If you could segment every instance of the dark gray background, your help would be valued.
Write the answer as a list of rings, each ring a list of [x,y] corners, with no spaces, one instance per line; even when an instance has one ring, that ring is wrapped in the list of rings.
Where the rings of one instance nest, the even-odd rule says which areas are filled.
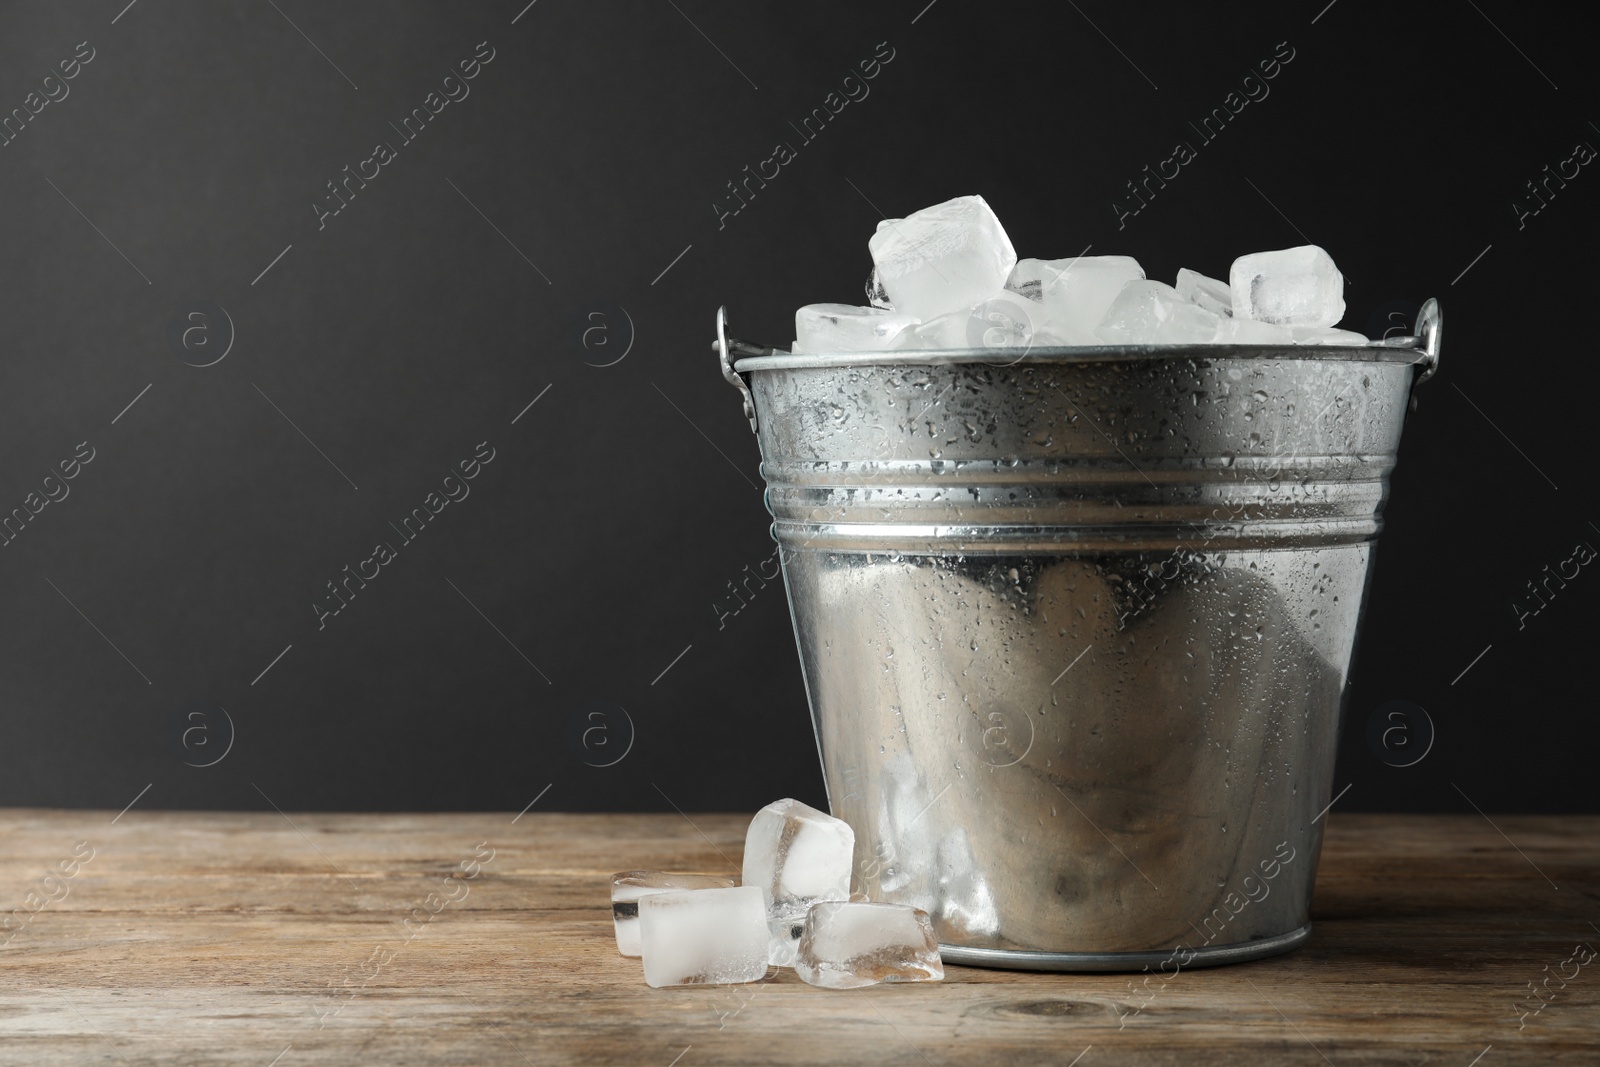
[[[96,56],[0,153],[0,512],[9,513],[85,440],[96,457],[0,554],[0,804],[311,809],[519,809],[535,798],[551,809],[750,809],[784,794],[820,802],[821,786],[782,588],[770,585],[733,616],[727,584],[772,554],[750,433],[708,350],[715,307],[728,304],[738,334],[787,342],[800,303],[860,300],[875,221],[973,191],[994,205],[1023,256],[1132,253],[1161,280],[1185,265],[1222,277],[1238,253],[1316,241],[1347,271],[1348,327],[1382,333],[1388,311],[1439,296],[1448,319],[1442,371],[1408,425],[1355,670],[1336,786],[1355,809],[1594,811],[1592,659],[1599,578],[1586,568],[1520,630],[1511,604],[1582,540],[1594,545],[1592,292],[1597,188],[1588,166],[1520,228],[1512,200],[1583,140],[1596,145],[1592,50],[1571,9],[1464,3],[1412,12],[1395,4],[1074,5],[673,3],[367,3],[50,1],[0,6],[0,110],[9,113],[85,40]],[[312,604],[483,440],[496,458],[348,607],[319,631]],[[1420,764],[1392,768],[1366,743],[1369,717],[1391,699],[1426,707],[1438,735]],[[410,145],[389,130],[484,40],[496,56]],[[1190,129],[1282,41],[1295,56],[1212,144]],[[886,40],[895,57],[810,145],[790,129]],[[169,339],[169,325],[206,301],[225,309],[236,337],[213,367]],[[312,203],[381,139],[398,145],[396,159],[320,231]],[[1112,200],[1184,139],[1199,155],[1120,231]],[[713,204],[782,140],[799,156],[720,229]]]

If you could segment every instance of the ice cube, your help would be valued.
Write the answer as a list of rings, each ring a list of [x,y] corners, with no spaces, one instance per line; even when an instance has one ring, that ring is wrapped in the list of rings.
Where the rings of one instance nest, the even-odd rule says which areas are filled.
[[[877,276],[894,308],[923,320],[978,304],[1002,290],[1016,263],[1015,250],[993,212],[981,196],[963,196],[916,212],[906,218],[881,221],[869,244]]]
[[[770,925],[771,961],[776,965],[791,966],[801,924],[811,904],[824,900],[845,900],[849,897],[855,833],[847,823],[798,801],[786,798],[767,805],[756,814],[748,828],[743,859],[743,887],[759,887],[765,897],[767,921]]]
[[[908,314],[871,307],[859,307],[832,303],[808,305],[797,310],[795,317],[796,337],[795,350],[811,353],[847,353],[885,350],[895,346],[900,333],[919,321]]]
[[[1216,340],[1220,323],[1218,316],[1179,297],[1176,291],[1163,283],[1148,280],[1128,282],[1113,302],[1095,333],[1099,340],[1114,344],[1174,344],[1207,343]]]
[[[883,287],[875,267],[870,274],[865,287],[869,305],[887,310],[895,310],[894,306],[889,299],[887,292]]]
[[[938,316],[907,331],[897,347],[903,349],[928,349],[981,348],[1009,350],[1001,355],[1019,356],[1037,344],[1056,344],[1052,336],[1040,332],[1037,324],[1043,317],[1040,305],[1013,292],[1003,291],[977,305]]]
[[[732,877],[660,871],[627,871],[613,875],[611,894],[615,936],[619,953],[627,957],[640,957],[639,908],[638,901],[645,896],[670,891],[733,887],[736,883]]]
[[[653,987],[695,984],[727,984],[757,981],[767,976],[769,937],[763,893],[756,885],[661,892],[642,897],[638,903],[643,967],[647,983]]]
[[[1343,278],[1329,255],[1320,247],[1307,245],[1287,249],[1249,254],[1235,260],[1230,271],[1230,286],[1235,316],[1299,328],[1332,327],[1344,316],[1345,306],[1342,295]]]
[[[1037,324],[1067,344],[1095,344],[1097,339],[1094,332],[1115,299],[1128,282],[1145,279],[1143,269],[1134,258],[1125,256],[1082,256],[1070,259],[1050,260],[1027,259],[1019,261],[1007,282],[1007,289],[1043,304],[1043,314]]]
[[[1222,318],[1233,317],[1230,284],[1182,267],[1177,273],[1175,289],[1179,297]]]
[[[1294,343],[1293,331],[1284,326],[1235,317],[1220,319],[1218,333],[1215,339],[1216,343],[1247,344],[1277,344],[1288,345]]]
[[[942,962],[928,913],[908,905],[884,903],[822,902],[812,907],[807,914],[794,965],[798,976],[811,985],[840,989],[855,988],[887,982],[937,981],[945,977]]]
[[[1319,328],[1315,329],[1293,329],[1292,334],[1295,344],[1326,345],[1365,345],[1370,343],[1366,336],[1354,331],[1332,328]]]
[[[967,334],[973,309],[964,309],[937,316],[904,333],[899,348],[919,350],[968,348]]]
[[[1047,261],[1031,258],[1019,259],[1006,282],[1004,289],[1036,302],[1042,302],[1042,283],[1048,263],[1062,261]]]

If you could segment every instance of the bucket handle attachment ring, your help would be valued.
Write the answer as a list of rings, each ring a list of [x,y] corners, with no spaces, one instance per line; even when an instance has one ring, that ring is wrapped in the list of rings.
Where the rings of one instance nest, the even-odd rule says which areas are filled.
[[[717,355],[722,376],[741,393],[744,414],[748,418],[752,433],[757,433],[758,421],[752,394],[744,377],[735,370],[733,365],[734,359],[749,356],[768,356],[778,352],[775,348],[727,338],[727,309],[723,306],[718,309],[716,317],[717,339],[713,347]]]
[[[1436,374],[1439,365],[1442,336],[1442,312],[1437,299],[1429,297],[1419,310],[1414,328],[1416,332],[1417,346],[1423,357],[1418,363],[1419,372],[1413,384],[1413,388],[1426,382]]]
[[[1408,403],[1408,411],[1415,412],[1418,406],[1416,389],[1436,375],[1439,366],[1442,337],[1442,312],[1438,300],[1430,297],[1421,305],[1414,325],[1415,335],[1404,339],[1420,356],[1415,365],[1417,369]]]

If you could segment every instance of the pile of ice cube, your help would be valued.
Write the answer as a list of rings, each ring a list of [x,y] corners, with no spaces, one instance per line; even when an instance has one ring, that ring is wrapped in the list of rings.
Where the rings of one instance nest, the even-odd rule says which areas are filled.
[[[964,196],[918,211],[905,219],[882,220],[868,244],[875,266],[867,287],[870,307],[815,303],[797,310],[795,352],[832,354],[896,350],[1167,344],[1367,344],[1365,335],[1333,327],[1344,316],[1343,278],[1326,251],[1312,245],[1245,255],[1234,261],[1226,282],[1181,268],[1173,286],[1147,279],[1138,261],[1126,256],[1086,256],[1058,260],[1018,259],[1010,240],[982,196]]]
[[[659,871],[633,871],[615,874],[611,890],[617,950],[624,956],[642,956],[645,979],[651,987],[754,982],[766,977],[769,965],[792,967],[809,984],[830,988],[854,988],[882,983],[941,980],[944,970],[927,912],[906,905],[872,902],[849,892],[855,836],[849,824],[791,798],[765,806],[749,824],[743,861],[742,885],[727,877]]]

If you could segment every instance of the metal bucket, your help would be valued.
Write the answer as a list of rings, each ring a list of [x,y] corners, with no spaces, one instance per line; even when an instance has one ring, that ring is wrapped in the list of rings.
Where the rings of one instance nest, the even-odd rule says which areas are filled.
[[[724,376],[740,389],[758,444],[830,806],[856,830],[855,890],[929,912],[948,962],[1029,970],[1164,970],[1245,960],[1285,951],[1304,941],[1347,679],[1383,505],[1412,388],[1436,370],[1442,319],[1430,299],[1412,336],[1364,346],[1164,346],[799,355],[729,340],[719,311],[717,348]]]

